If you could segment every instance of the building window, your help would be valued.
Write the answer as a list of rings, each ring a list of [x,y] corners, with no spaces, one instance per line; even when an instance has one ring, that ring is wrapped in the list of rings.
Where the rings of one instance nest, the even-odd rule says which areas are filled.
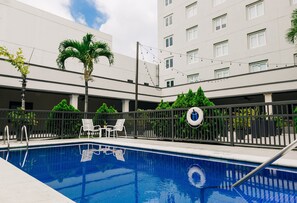
[[[169,57],[171,58],[166,58],[165,61],[165,67],[166,69],[173,68],[173,57]]]
[[[194,50],[187,52],[187,63],[190,64],[197,62],[198,62],[198,49]]]
[[[165,6],[167,6],[171,4],[172,4],[172,0],[165,0]]]
[[[173,45],[173,36],[169,36],[165,38],[165,47],[169,47]]]
[[[252,49],[264,46],[266,45],[266,36],[265,32],[267,31],[264,30],[260,30],[262,31],[258,31],[253,33],[248,34],[249,48]]]
[[[213,0],[213,3],[214,7],[219,5],[225,2],[227,0]]]
[[[267,70],[268,65],[266,64],[268,64],[268,60],[264,60],[262,61],[254,62],[249,64],[250,73],[251,72],[255,72]]]
[[[219,57],[228,55],[228,41],[224,41],[216,44],[214,44],[214,53],[215,57]]]
[[[227,14],[223,15],[213,19],[214,30],[216,31],[220,30],[224,28],[226,28],[227,20]]]
[[[171,87],[174,86],[174,79],[168,79],[170,80],[166,80],[166,85],[167,87]]]
[[[187,40],[187,41],[191,41],[195,39],[197,39],[198,35],[198,26],[193,26],[195,27],[192,27],[186,30]]]
[[[174,15],[170,14],[172,15],[169,15],[165,17],[164,16],[164,21],[165,27],[170,26],[168,25],[172,25],[172,16]]]
[[[195,74],[191,75],[188,75],[187,78],[187,82],[190,83],[198,82],[199,80],[199,74]]]
[[[229,67],[227,68],[219,69],[215,70],[215,78],[222,78],[230,76],[229,75]]]
[[[247,6],[247,16],[249,20],[259,17],[264,15],[264,3],[263,1],[259,1],[257,2],[256,2]]]
[[[197,2],[194,3],[190,5],[186,6],[186,17],[189,18],[193,17],[193,16],[197,15],[197,7],[198,9],[197,5]]]

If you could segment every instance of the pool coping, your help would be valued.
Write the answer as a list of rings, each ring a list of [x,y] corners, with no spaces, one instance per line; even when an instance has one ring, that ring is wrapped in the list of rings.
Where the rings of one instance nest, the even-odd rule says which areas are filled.
[[[54,202],[65,203],[71,203],[75,202],[43,183],[9,163],[4,160],[5,159],[0,158],[0,185],[1,193],[0,202],[11,203],[19,202],[26,203],[38,202],[41,203],[50,203]]]
[[[261,163],[267,160],[281,149],[269,149],[246,147],[237,147],[217,145],[201,144],[174,142],[150,140],[114,138],[103,138],[87,139],[47,140],[30,141],[29,146],[37,146],[61,144],[67,144],[92,142],[93,143],[113,145],[141,149],[175,153],[180,153],[186,155],[191,155],[238,161],[257,163]],[[1,195],[0,200],[2,202],[18,202],[21,198],[23,202],[59,202],[63,203],[73,202],[73,201],[31,176],[27,174],[11,164],[0,158],[0,187],[5,195]],[[281,159],[277,160],[273,165],[297,169],[297,151],[291,151]],[[14,142],[16,143],[11,143],[11,148],[25,147],[25,143]],[[0,145],[0,150],[6,147],[2,142]]]

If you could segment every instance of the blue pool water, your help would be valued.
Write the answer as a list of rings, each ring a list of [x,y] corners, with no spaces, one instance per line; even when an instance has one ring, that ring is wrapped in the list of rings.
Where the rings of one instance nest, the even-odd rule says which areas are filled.
[[[200,203],[267,202],[297,202],[297,172],[292,169],[280,168],[270,168],[263,171],[241,186],[233,190],[229,186],[256,166],[247,163],[226,161],[202,157],[191,157],[183,155],[135,150],[89,143],[78,144],[62,146],[50,146],[38,148],[11,150],[8,155],[6,151],[1,151],[0,155],[14,165],[34,177],[68,197],[76,202],[89,203],[106,202],[137,203],[148,202],[185,203],[196,202]]]

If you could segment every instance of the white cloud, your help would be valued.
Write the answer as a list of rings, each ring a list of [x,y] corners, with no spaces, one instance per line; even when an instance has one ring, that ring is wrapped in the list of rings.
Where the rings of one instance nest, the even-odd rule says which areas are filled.
[[[134,57],[135,57],[136,43],[138,41],[143,44],[148,45],[155,47],[157,46],[157,0],[94,0],[96,3],[97,9],[107,14],[108,15],[108,19],[106,23],[102,25],[100,30],[109,34],[113,35],[113,50],[120,53]]]
[[[104,21],[102,18],[98,17],[97,16],[92,26],[94,29],[98,29],[99,30],[101,25],[102,23],[103,25]]]
[[[37,8],[54,14],[72,21],[74,21],[74,20],[71,14],[70,9],[71,0],[51,0],[47,1],[43,0],[17,0],[20,2],[33,6]]]
[[[76,19],[77,22],[84,25],[87,25],[87,23],[84,15],[80,13],[79,13]]]
[[[136,43],[138,41],[143,44],[155,47],[157,46],[157,0],[87,0],[88,2],[93,1],[96,5],[98,11],[105,13],[108,17],[107,22],[101,26],[100,31],[111,34],[113,38],[113,51],[130,56],[135,57]],[[70,8],[71,0],[17,0],[19,1],[46,11],[75,22],[74,18],[71,14]],[[93,28],[98,29],[103,20],[98,18],[94,22]],[[86,25],[83,14],[82,17],[75,20]]]

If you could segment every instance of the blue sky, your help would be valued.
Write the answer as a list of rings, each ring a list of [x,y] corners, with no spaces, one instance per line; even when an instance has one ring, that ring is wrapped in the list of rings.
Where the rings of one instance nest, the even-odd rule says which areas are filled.
[[[113,51],[116,52],[133,57],[135,57],[136,41],[149,46],[157,47],[157,0],[47,0],[18,0],[18,1],[59,16],[85,25],[111,35],[113,39],[112,46]]]
[[[107,14],[102,12],[98,9],[96,9],[96,6],[94,1],[78,0],[73,0],[71,1],[70,10],[71,14],[75,20],[76,21],[80,23],[88,25],[88,26],[93,28],[100,29],[101,25],[105,23],[106,23],[107,19],[108,19]]]

